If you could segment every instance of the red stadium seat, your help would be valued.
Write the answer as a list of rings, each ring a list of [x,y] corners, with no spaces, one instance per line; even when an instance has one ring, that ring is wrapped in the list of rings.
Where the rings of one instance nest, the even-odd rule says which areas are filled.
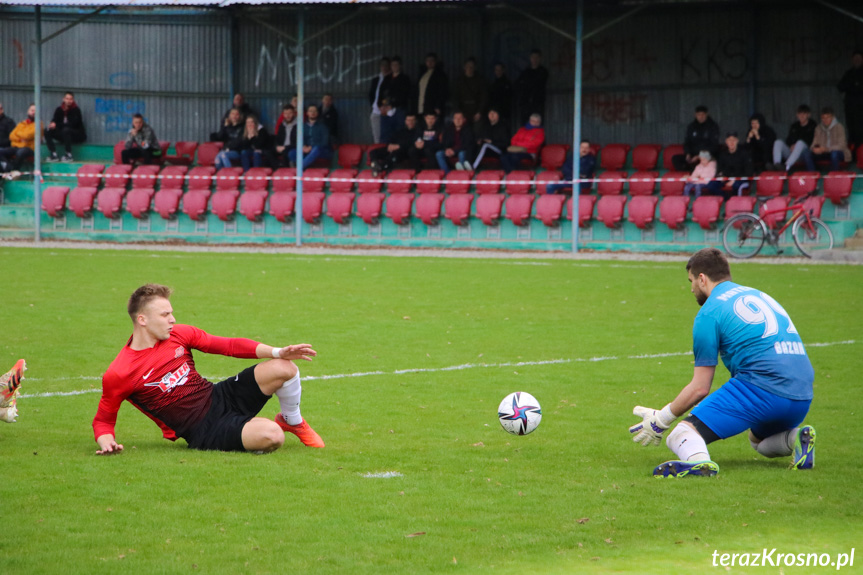
[[[359,194],[357,200],[356,215],[362,219],[366,224],[377,224],[381,214],[384,201],[386,196],[380,192],[368,191]]]
[[[222,142],[204,142],[199,145],[197,149],[197,162],[199,166],[214,166],[216,157],[222,149],[224,145]]]
[[[670,171],[674,170],[674,167],[672,161],[673,156],[677,155],[681,155],[685,153],[682,145],[674,144],[665,147],[662,153],[663,159],[663,168]]]
[[[626,163],[628,153],[631,147],[627,144],[608,144],[602,148],[600,156],[600,168],[604,170],[622,170]]]
[[[161,154],[157,157],[152,159],[152,163],[155,165],[161,165],[165,163],[165,159],[167,155],[167,152],[170,146],[170,141],[159,141],[160,150]]]
[[[445,175],[442,170],[423,170],[417,174],[415,179],[416,183],[416,191],[421,194],[431,193],[436,194],[440,192],[441,182]]]
[[[628,205],[628,221],[632,222],[640,229],[648,229],[653,225],[655,218],[656,206],[659,198],[656,196],[648,196],[643,195],[632,197]]]
[[[113,158],[114,164],[122,164],[122,152],[125,148],[125,139],[116,143],[113,148]]]
[[[133,166],[120,164],[121,165],[112,165],[106,169],[103,175],[105,187],[121,187],[125,188],[128,184]]]
[[[338,224],[347,224],[350,220],[351,214],[355,197],[354,192],[336,192],[331,194],[327,197],[326,204],[327,209],[326,214]]]
[[[814,196],[806,199],[803,203],[803,207],[811,216],[820,218],[823,205],[826,199],[822,196]]]
[[[757,196],[768,197],[778,196],[782,194],[786,177],[786,173],[781,171],[765,171],[760,174],[755,187]]]
[[[80,218],[85,218],[89,216],[92,211],[95,197],[98,191],[96,187],[88,187],[78,186],[69,192],[68,203],[68,208],[76,214]]]
[[[628,176],[627,172],[615,171],[606,171],[598,176],[597,189],[597,193],[600,195],[621,195]]]
[[[226,167],[219,170],[215,173],[216,189],[217,191],[224,190],[236,191],[239,196],[239,192],[240,178],[243,173],[243,169],[239,167]]]
[[[652,171],[639,171],[632,174],[628,181],[630,195],[634,196],[641,195],[653,195],[656,187],[656,182],[659,176],[658,172]]]
[[[194,162],[195,154],[198,147],[198,143],[189,141],[179,141],[174,144],[175,149],[175,153],[171,155],[164,155],[164,161],[170,165],[189,166]]]
[[[358,182],[357,187],[359,194],[372,193],[380,193],[384,182],[378,178],[374,177],[372,170],[363,170],[358,174],[357,179],[362,181]]]
[[[445,184],[444,191],[448,194],[468,194],[471,183],[471,174],[463,171],[453,171],[444,176]]]
[[[296,193],[292,191],[274,191],[269,200],[269,213],[279,221],[283,223],[288,223],[294,215],[296,197]]]
[[[640,171],[654,171],[657,167],[659,154],[662,147],[658,144],[642,144],[634,147],[632,158],[632,164],[634,169]]]
[[[773,197],[765,202],[760,208],[759,213],[763,220],[769,228],[773,229],[777,227],[779,223],[784,222],[787,218],[788,211],[786,211],[769,214],[766,212],[773,210],[778,210],[787,208],[790,199],[786,197]]]
[[[477,194],[496,194],[500,191],[501,185],[501,181],[505,174],[502,170],[485,170],[475,175],[474,179],[475,187]]]
[[[387,190],[389,194],[394,194],[408,193],[413,184],[412,181],[414,177],[414,171],[407,169],[397,169],[390,172],[385,179],[387,184]],[[412,180],[409,182],[406,180]]]
[[[160,173],[158,178],[159,182],[159,190],[165,190],[172,189],[181,191],[185,182],[187,172],[189,171],[189,168],[185,166],[166,166]]]
[[[505,202],[505,217],[511,221],[517,226],[521,226],[529,224],[533,204],[535,197],[533,194],[523,193],[509,195]]]
[[[700,196],[694,200],[692,207],[692,221],[698,223],[701,228],[707,230],[715,229],[716,223],[719,219],[723,198],[720,196]]]
[[[609,228],[618,228],[623,220],[624,208],[627,197],[619,195],[609,195],[600,197],[597,203],[596,210],[596,215],[597,219]]]
[[[338,166],[343,169],[357,169],[362,159],[363,148],[359,145],[355,144],[343,144],[338,147],[337,153],[338,157]]]
[[[588,227],[590,220],[593,219],[594,208],[597,201],[597,196],[589,195],[579,195],[579,227]],[[568,198],[566,205],[567,218],[571,221],[573,217],[573,198]]]
[[[217,189],[210,199],[211,210],[221,221],[229,221],[233,220],[236,211],[237,203],[240,194],[238,189],[229,190],[225,189]]]
[[[154,190],[145,188],[133,188],[126,196],[126,210],[136,218],[141,219],[147,216],[151,208]]]
[[[314,224],[319,223],[322,215],[325,196],[324,192],[304,192],[302,195],[302,214],[303,220],[310,224]]]
[[[273,192],[294,192],[296,187],[296,168],[279,168],[272,174],[272,188]]]
[[[548,144],[542,148],[540,156],[541,160],[540,165],[544,170],[560,170],[565,162],[568,146],[556,144]]]
[[[330,173],[329,190],[332,193],[353,193],[354,181],[333,181],[336,180],[353,180],[356,176],[356,169],[337,169]]]
[[[855,175],[853,172],[841,171],[835,171],[827,173],[822,179],[824,191],[824,196],[836,205],[843,205],[847,202],[851,192]]]
[[[244,192],[267,192],[269,188],[270,177],[273,171],[270,167],[252,167],[244,175]]]
[[[71,188],[64,186],[51,186],[46,188],[42,192],[42,203],[41,207],[50,217],[58,218],[62,216],[65,209],[66,199]]]
[[[303,171],[302,178],[304,195],[306,193],[323,193],[326,183],[323,179],[327,177],[329,173],[328,168],[310,168]]]
[[[212,181],[216,171],[213,166],[198,166],[191,169],[188,173],[188,183],[187,190],[205,190],[209,193],[212,185]]]
[[[457,193],[447,196],[444,209],[444,217],[449,220],[455,225],[460,226],[465,224],[470,219],[470,212],[474,196],[466,193]]]
[[[123,187],[105,187],[97,193],[97,209],[108,218],[116,218],[121,210],[126,191]]]
[[[441,209],[445,196],[443,193],[420,193],[416,199],[416,207],[415,209],[417,217],[427,225],[435,225],[441,217]]]
[[[752,213],[756,202],[756,197],[740,196],[734,196],[729,198],[725,205],[725,220],[729,219],[739,213]]]
[[[682,228],[686,218],[690,197],[673,195],[665,197],[660,204],[659,210],[661,222],[666,224],[670,229],[674,230]]]
[[[855,152],[856,158],[856,164],[859,170],[863,170],[863,145],[858,145]]]
[[[182,197],[182,189],[166,189],[162,188],[155,195],[153,208],[163,219],[170,220],[175,218],[179,208],[180,201]]]
[[[817,188],[818,182],[821,176],[819,172],[797,172],[792,175],[788,174],[788,185],[789,197],[794,198],[803,196],[812,192]],[[860,149],[863,149],[862,145]]]
[[[660,180],[660,195],[665,196],[677,196],[682,195],[685,184],[685,179],[690,175],[684,172],[673,172],[673,171],[665,174]]]
[[[239,213],[246,217],[250,222],[261,222],[264,212],[268,193],[265,191],[245,191],[240,197],[238,209]]]
[[[182,196],[182,212],[186,214],[190,219],[198,221],[204,219],[205,215],[207,211],[208,203],[211,194],[209,190],[199,189],[192,189]]]
[[[98,187],[101,182],[101,176],[105,168],[105,166],[101,164],[85,164],[80,167],[77,172],[77,185],[83,187]]]
[[[148,189],[152,191],[154,190],[158,174],[160,170],[160,166],[154,165],[141,165],[134,168],[131,174],[132,189]]]
[[[486,225],[495,225],[501,216],[502,206],[506,197],[504,194],[490,193],[485,193],[478,196],[476,202],[476,216],[480,218]]]
[[[560,182],[562,178],[562,173],[558,171],[547,171],[536,174],[535,183],[535,189],[536,193],[542,195],[546,194],[546,188],[548,184],[554,184]]]
[[[398,192],[389,194],[386,201],[385,215],[398,225],[404,225],[409,223],[414,197],[413,193]]]
[[[533,182],[533,172],[525,170],[515,170],[506,175],[504,184],[505,192],[510,195],[522,194],[526,194],[530,192],[530,188]]]
[[[556,227],[559,223],[562,214],[562,210],[566,199],[566,195],[556,194],[541,194],[536,201],[536,218],[543,222],[547,227]]]

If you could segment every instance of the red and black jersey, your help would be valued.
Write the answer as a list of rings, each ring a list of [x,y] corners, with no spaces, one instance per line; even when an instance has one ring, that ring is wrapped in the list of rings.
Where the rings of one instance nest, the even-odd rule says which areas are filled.
[[[228,338],[213,336],[193,326],[175,324],[168,339],[161,341],[151,348],[137,351],[130,348],[131,338],[108,368],[102,378],[102,395],[93,424],[95,437],[114,433],[117,415],[123,400],[127,400],[161,426],[165,439],[175,440],[197,424],[210,409],[213,384],[201,376],[196,370],[191,350],[240,358],[256,358],[256,349],[259,343],[246,338]]]

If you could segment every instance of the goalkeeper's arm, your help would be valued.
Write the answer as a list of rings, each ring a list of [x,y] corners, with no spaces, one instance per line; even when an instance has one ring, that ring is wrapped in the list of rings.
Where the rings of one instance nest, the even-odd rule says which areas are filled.
[[[676,398],[671,402],[670,407],[672,413],[677,417],[682,416],[707,396],[710,391],[715,372],[715,366],[696,366],[694,370],[693,378],[689,384],[683,388]]]

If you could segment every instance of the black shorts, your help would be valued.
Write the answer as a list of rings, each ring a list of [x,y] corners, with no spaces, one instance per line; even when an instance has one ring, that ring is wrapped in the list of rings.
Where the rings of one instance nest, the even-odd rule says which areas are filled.
[[[257,415],[271,397],[263,393],[255,380],[254,373],[255,366],[251,366],[235,376],[214,385],[210,408],[200,423],[184,435],[189,448],[202,450],[245,451],[242,441],[242,430],[246,423]]]

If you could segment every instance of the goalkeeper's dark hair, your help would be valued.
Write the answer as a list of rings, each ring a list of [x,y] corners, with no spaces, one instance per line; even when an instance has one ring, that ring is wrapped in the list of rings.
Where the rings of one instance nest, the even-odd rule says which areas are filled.
[[[134,322],[138,314],[145,308],[148,303],[154,299],[159,298],[169,299],[172,293],[172,288],[158,284],[146,284],[135,290],[129,299],[127,309],[130,316]]]
[[[696,277],[702,273],[712,281],[717,282],[731,280],[731,274],[729,264],[724,254],[719,250],[715,248],[705,248],[696,252],[688,261],[686,266],[686,270]]]

